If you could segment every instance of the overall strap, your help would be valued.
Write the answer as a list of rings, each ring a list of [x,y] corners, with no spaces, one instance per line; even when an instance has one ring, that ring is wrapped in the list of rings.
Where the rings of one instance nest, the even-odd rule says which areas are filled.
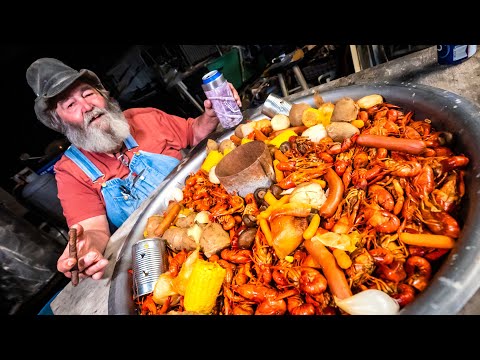
[[[74,163],[82,169],[93,182],[104,176],[98,169],[79,149],[73,145],[72,145],[65,151],[65,155],[71,159]]]
[[[129,135],[124,141],[125,144],[128,150],[131,150],[133,148],[138,147],[138,145],[132,136],[133,135]]]

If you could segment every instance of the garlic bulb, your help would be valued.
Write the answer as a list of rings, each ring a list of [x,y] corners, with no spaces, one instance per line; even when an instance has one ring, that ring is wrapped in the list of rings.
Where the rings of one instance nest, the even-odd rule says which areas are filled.
[[[394,315],[398,313],[400,309],[400,307],[397,301],[384,292],[376,289],[369,289],[358,293],[348,298],[342,299],[335,298],[336,305],[341,309],[351,315]]]

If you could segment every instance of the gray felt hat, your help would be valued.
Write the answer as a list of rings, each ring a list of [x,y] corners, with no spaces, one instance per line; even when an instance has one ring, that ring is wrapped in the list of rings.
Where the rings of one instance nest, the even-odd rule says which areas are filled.
[[[81,78],[98,89],[105,90],[98,76],[92,71],[85,69],[78,71],[73,69],[57,59],[51,58],[40,58],[31,64],[26,73],[26,80],[37,96],[34,107],[35,112],[39,120],[48,127],[54,130],[62,132],[62,125],[46,112],[48,108],[48,100],[60,94],[64,91],[78,79]]]

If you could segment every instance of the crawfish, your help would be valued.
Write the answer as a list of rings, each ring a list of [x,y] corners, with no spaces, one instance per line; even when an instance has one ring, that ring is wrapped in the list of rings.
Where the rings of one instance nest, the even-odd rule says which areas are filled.
[[[383,187],[382,186],[373,184],[368,188],[368,192],[369,198],[370,198],[381,206],[386,210],[388,211],[392,211],[393,210],[395,205],[393,197],[388,190],[387,190]]]
[[[185,261],[187,257],[188,253],[185,249],[183,249],[175,255],[170,261],[169,259],[169,270],[168,270],[172,277],[176,277],[178,274],[182,265]]]
[[[364,151],[360,151],[354,156],[353,161],[353,165],[354,169],[364,168],[368,165],[369,161],[369,159],[368,154]]]
[[[300,295],[297,295],[287,298],[287,309],[289,314],[294,315],[315,315],[315,307],[313,304],[309,303],[305,303],[302,299]]]
[[[396,300],[400,306],[402,308],[413,301],[415,297],[415,291],[413,287],[407,284],[403,283],[402,284],[398,284],[396,293],[391,295],[390,296]]]
[[[250,193],[245,196],[245,204],[246,202],[245,208],[242,215],[244,216],[247,215],[251,215],[255,217],[260,213],[257,202],[256,201],[253,193]]]
[[[405,270],[408,276],[406,282],[418,290],[422,291],[426,288],[431,277],[432,269],[430,263],[424,258],[420,256],[410,256],[407,260],[405,264]]]
[[[388,265],[392,263],[394,259],[394,257],[391,251],[387,249],[381,247],[377,247],[368,251],[374,260],[374,262],[378,265]]]
[[[278,299],[278,291],[272,288],[263,285],[245,284],[246,285],[237,286],[233,289],[238,293],[244,298],[252,301],[258,304],[255,314],[278,315],[283,315],[286,311],[286,305],[284,299]]]
[[[406,272],[404,268],[403,262],[395,260],[389,265],[383,264],[379,265],[378,270],[377,270],[381,278],[391,281],[395,283],[398,283],[404,280],[407,276]]]
[[[327,281],[325,277],[317,270],[313,268],[307,267],[301,267],[300,271],[299,288],[302,292],[313,296],[321,294],[326,290],[327,286]]]
[[[440,235],[445,235],[451,237],[455,239],[459,237],[460,229],[459,225],[456,219],[443,210],[439,211],[432,211],[422,206],[420,210],[422,217],[421,221],[425,223],[432,233]]]
[[[276,184],[281,188],[285,190],[288,189],[293,188],[302,183],[307,182],[315,178],[317,178],[325,174],[326,170],[334,164],[328,163],[320,163],[316,168],[298,170],[290,174],[279,182]]]
[[[421,199],[428,199],[428,195],[434,190],[435,186],[435,182],[433,169],[427,164],[424,164],[419,174],[413,178],[412,182],[414,188]]]
[[[417,160],[399,162],[391,159],[388,159],[382,162],[381,162],[385,168],[391,175],[401,177],[413,177],[419,174],[422,169],[421,165]]]
[[[211,212],[211,216],[214,217],[229,215],[236,213],[241,213],[244,211],[245,207],[245,203],[243,198],[237,195],[232,196],[227,194],[228,204],[230,207],[226,210],[220,209],[219,211]]]
[[[398,215],[402,209],[404,204],[405,199],[404,196],[404,191],[402,187],[397,179],[393,179],[392,182],[395,193],[396,201],[393,209],[393,213],[394,215]]]
[[[360,248],[352,252],[351,256],[352,264],[345,272],[349,279],[351,286],[358,286],[362,283],[372,274],[375,269],[374,259],[365,248]]]
[[[223,250],[222,250],[220,255],[222,259],[223,259],[236,264],[249,263],[252,259],[252,254],[251,250],[241,249],[243,250],[235,250],[225,249]]]
[[[409,126],[410,126],[419,133],[422,138],[425,138],[430,134],[431,130],[431,124],[424,121],[412,121]]]
[[[417,130],[410,126],[405,126],[403,137],[409,139],[422,140],[422,137]]]
[[[446,159],[442,160],[441,161],[442,168],[442,172],[445,173],[458,168],[466,166],[469,162],[469,158],[466,157],[461,155],[457,155],[459,156],[452,156]]]
[[[261,267],[268,265],[271,265],[273,261],[273,257],[269,246],[263,233],[259,227],[255,235],[254,244],[252,248],[253,262],[257,265]]]
[[[250,304],[243,303],[234,306],[232,312],[233,315],[254,315],[255,311],[253,308],[254,307]]]
[[[224,280],[224,284],[225,283],[229,284],[232,283],[234,275],[236,269],[236,265],[229,262],[223,259],[218,259],[216,262],[223,268],[226,270],[226,275]],[[211,258],[208,260],[211,261]]]
[[[359,135],[359,133],[355,133],[352,137],[344,139],[341,144],[335,143],[326,150],[327,154],[334,155],[339,154],[346,151],[350,149],[354,146]]]
[[[377,179],[383,176],[383,170],[381,166],[377,165],[373,165],[370,169],[361,168],[359,169],[355,169],[352,174],[351,180],[354,186],[358,189],[366,190],[368,183],[372,180]]]
[[[379,205],[375,204],[367,204],[364,209],[364,215],[369,225],[371,225],[377,232],[388,233],[392,233],[398,230],[400,226],[400,220],[397,216],[386,210],[382,209]]]
[[[453,173],[449,175],[443,185],[438,189],[433,190],[432,194],[434,199],[435,203],[439,205],[441,209],[447,212],[447,213],[451,213],[460,200],[460,195],[456,192],[457,175],[454,171]]]

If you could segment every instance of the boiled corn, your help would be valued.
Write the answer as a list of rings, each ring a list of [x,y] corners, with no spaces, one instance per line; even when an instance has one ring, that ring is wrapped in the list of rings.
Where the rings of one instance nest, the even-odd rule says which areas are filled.
[[[218,164],[223,157],[224,155],[220,152],[217,150],[211,150],[208,154],[201,167],[204,171],[208,173],[212,167]]]
[[[186,288],[184,299],[184,304],[185,310],[202,314],[210,314],[214,307],[222,285],[226,275],[226,270],[217,263],[209,262],[198,258],[195,262],[189,279]]]

